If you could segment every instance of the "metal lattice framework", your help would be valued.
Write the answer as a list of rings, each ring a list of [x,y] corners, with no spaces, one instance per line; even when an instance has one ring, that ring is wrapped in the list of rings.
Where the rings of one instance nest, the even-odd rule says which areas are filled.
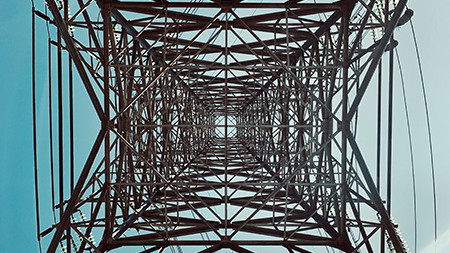
[[[68,252],[91,252],[120,251],[133,246],[146,246],[145,252],[160,252],[164,250],[214,252],[226,247],[239,253],[257,251],[254,247],[264,245],[278,246],[290,252],[311,252],[312,248],[329,247],[346,252],[375,251],[387,235],[391,248],[403,253],[405,249],[380,197],[354,137],[356,126],[355,113],[383,53],[388,48],[392,33],[404,13],[406,0],[390,6],[388,17],[376,10],[381,1],[317,1],[259,2],[232,0],[196,1],[62,1],[46,0],[53,18],[36,13],[57,27],[59,38],[55,45],[69,54],[101,123],[101,128],[84,167],[76,172],[75,186],[69,197],[60,198],[58,222],[42,234],[52,237],[47,252],[55,252],[61,244]],[[382,36],[374,42],[368,34],[382,31]],[[69,6],[74,16],[68,15]]]

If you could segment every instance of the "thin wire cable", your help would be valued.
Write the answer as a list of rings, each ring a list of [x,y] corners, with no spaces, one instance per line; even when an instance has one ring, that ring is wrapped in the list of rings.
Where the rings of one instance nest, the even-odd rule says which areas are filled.
[[[436,185],[435,173],[434,162],[434,157],[433,153],[430,120],[429,112],[424,79],[421,61],[417,40],[413,23],[411,18],[410,22],[415,48],[419,69],[419,73],[420,75],[422,92],[424,101],[426,117],[427,124],[428,138],[429,143],[430,157],[432,177],[433,198],[434,218],[434,240],[435,238],[434,248],[435,252],[437,251],[436,247],[438,235],[437,218],[437,208]]]
[[[35,13],[35,5],[33,0],[31,0],[32,8],[32,106],[33,106],[32,110],[33,116],[32,115],[33,125],[33,149],[34,157],[33,155],[34,171],[34,179],[35,201],[35,207],[37,228],[37,237],[39,249],[39,252],[42,252],[42,247],[40,237],[40,223],[39,200],[38,169],[38,165],[37,158],[38,160],[37,147],[37,127],[36,96],[36,52],[35,47],[36,49]]]
[[[413,199],[413,206],[414,228],[414,252],[417,252],[417,208],[416,185],[415,172],[414,157],[412,139],[411,128],[410,123],[409,112],[407,103],[407,99],[406,95],[404,78],[401,64],[400,59],[397,48],[395,48],[395,53],[397,58],[397,62],[400,74],[402,89],[403,99],[406,119],[408,135],[409,143],[410,156],[411,168],[412,177]]]

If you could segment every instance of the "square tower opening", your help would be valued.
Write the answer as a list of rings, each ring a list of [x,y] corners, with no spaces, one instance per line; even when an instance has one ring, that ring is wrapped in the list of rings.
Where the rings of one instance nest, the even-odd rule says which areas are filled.
[[[231,138],[236,137],[237,132],[236,125],[236,119],[234,116],[230,115],[224,116],[226,115],[220,115],[216,118],[215,123],[215,133],[218,138]]]

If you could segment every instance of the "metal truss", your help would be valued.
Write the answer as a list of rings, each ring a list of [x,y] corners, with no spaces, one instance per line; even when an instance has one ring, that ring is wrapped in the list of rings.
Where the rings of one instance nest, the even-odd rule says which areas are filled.
[[[73,191],[54,208],[61,211],[57,222],[41,235],[52,238],[47,252],[56,252],[61,245],[68,252],[120,252],[128,247],[145,252],[161,252],[165,250],[213,252],[226,248],[239,252],[258,251],[254,246],[278,246],[288,252],[310,252],[314,249],[333,249],[345,252],[375,252],[386,235],[393,251],[404,252],[405,248],[378,192],[354,136],[356,125],[354,115],[384,51],[389,49],[391,34],[404,14],[406,1],[390,4],[387,15],[376,10],[381,1],[346,0],[340,1],[253,1],[225,0],[203,1],[124,1],[92,0],[62,1],[46,0],[53,19],[36,12],[58,28],[57,48],[69,54],[101,123],[101,128],[84,167],[78,170]],[[384,35],[375,41],[365,35],[381,30]],[[74,16],[68,15],[69,6]]]

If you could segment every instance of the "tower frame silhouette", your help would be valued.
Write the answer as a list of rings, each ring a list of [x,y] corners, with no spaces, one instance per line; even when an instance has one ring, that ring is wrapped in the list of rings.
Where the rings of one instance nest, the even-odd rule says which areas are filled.
[[[237,252],[254,252],[257,246],[277,246],[289,252],[310,252],[314,248],[332,248],[346,252],[374,251],[387,240],[392,250],[405,253],[406,249],[389,214],[389,203],[382,199],[355,137],[358,108],[384,53],[394,48],[392,35],[405,11],[406,1],[390,4],[377,14],[376,7],[382,1],[313,1],[261,2],[229,0],[188,1],[62,1],[46,0],[52,17],[36,12],[56,27],[58,54],[67,53],[69,66],[73,65],[99,119],[100,129],[83,168],[64,167],[63,126],[59,126],[59,202],[53,208],[59,211],[58,221],[40,235],[51,237],[47,252],[56,252],[61,245],[68,252],[105,252],[145,246],[143,252],[161,252],[165,250],[212,252],[227,248]],[[63,175],[70,173],[70,195],[63,197],[69,185]],[[372,40],[366,35],[381,32],[380,38]],[[66,82],[58,72],[58,84],[61,88]],[[69,6],[75,15],[69,16]],[[63,64],[59,56],[58,69]]]

